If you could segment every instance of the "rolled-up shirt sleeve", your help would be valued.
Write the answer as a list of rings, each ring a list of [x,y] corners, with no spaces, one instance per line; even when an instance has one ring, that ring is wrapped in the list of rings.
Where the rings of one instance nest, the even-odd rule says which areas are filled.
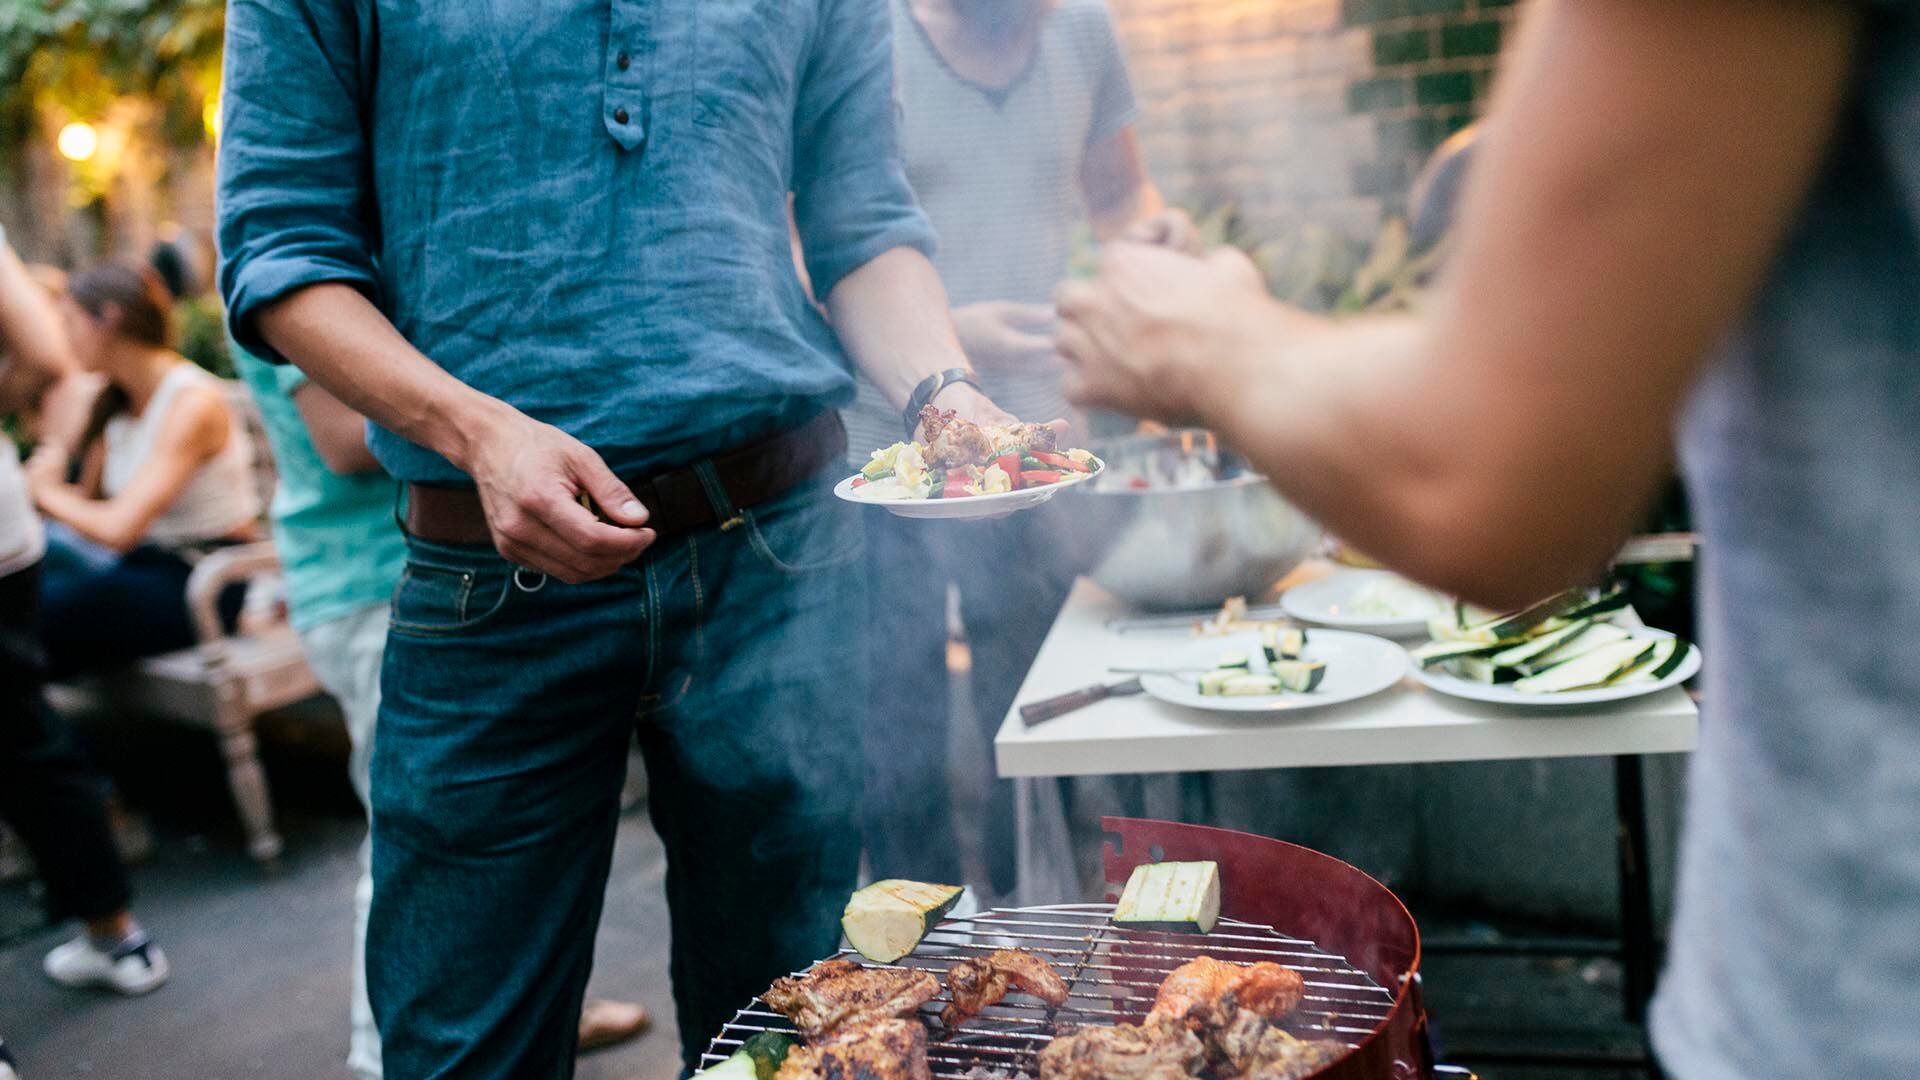
[[[890,15],[888,0],[823,0],[795,110],[795,214],[815,295],[825,298],[844,276],[892,248],[910,247],[932,255],[935,235],[906,178],[897,140]]]
[[[286,361],[258,335],[254,319],[262,307],[301,288],[327,282],[346,283],[380,302],[375,263],[377,220],[373,202],[366,117],[372,58],[371,5],[350,0],[233,0],[227,11],[221,141],[218,154],[217,229],[223,258],[220,281],[232,334],[241,347],[275,363]]]

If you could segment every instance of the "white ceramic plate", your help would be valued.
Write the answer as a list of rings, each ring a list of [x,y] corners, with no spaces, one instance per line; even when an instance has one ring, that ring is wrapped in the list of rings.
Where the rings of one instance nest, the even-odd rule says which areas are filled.
[[[1497,704],[1541,708],[1555,708],[1604,704],[1657,694],[1682,683],[1699,672],[1702,662],[1700,648],[1689,643],[1687,654],[1677,669],[1665,678],[1658,681],[1548,694],[1530,694],[1515,690],[1509,685],[1488,684],[1462,679],[1439,669],[1423,669],[1409,655],[1408,661],[1417,679],[1434,691],[1463,699]],[[1636,638],[1672,637],[1667,632],[1641,627],[1632,630]]]
[[[1281,609],[1294,619],[1319,625],[1393,637],[1425,635],[1429,619],[1444,610],[1445,599],[1386,570],[1343,569],[1285,591],[1280,600]],[[1392,613],[1369,612],[1365,610],[1382,591],[1404,599]]]
[[[1194,670],[1177,674],[1142,674],[1141,685],[1148,695],[1175,705],[1216,712],[1273,714],[1335,705],[1371,696],[1398,684],[1406,673],[1406,656],[1401,647],[1382,638],[1347,631],[1310,628],[1303,658],[1328,665],[1320,687],[1311,692],[1245,697],[1201,695],[1196,684],[1202,670],[1209,669],[1227,652],[1245,652],[1251,659],[1254,673],[1265,671],[1259,634],[1238,634],[1188,641],[1167,649],[1157,663],[1171,668],[1192,665]]]
[[[1096,466],[1091,472],[1075,475],[1044,487],[986,495],[918,500],[875,499],[863,497],[851,484],[858,476],[849,476],[835,486],[834,494],[844,500],[867,506],[880,507],[902,517],[929,519],[970,519],[1000,517],[1016,511],[1030,509],[1051,500],[1057,494],[1100,475],[1106,466],[1096,460]]]

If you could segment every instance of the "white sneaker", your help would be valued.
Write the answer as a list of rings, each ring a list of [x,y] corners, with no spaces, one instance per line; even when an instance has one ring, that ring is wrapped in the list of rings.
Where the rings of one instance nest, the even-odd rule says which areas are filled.
[[[169,976],[167,960],[157,945],[147,941],[109,953],[97,948],[84,932],[73,940],[52,950],[44,960],[43,969],[51,979],[67,987],[101,987],[131,996],[148,993],[163,984]]]

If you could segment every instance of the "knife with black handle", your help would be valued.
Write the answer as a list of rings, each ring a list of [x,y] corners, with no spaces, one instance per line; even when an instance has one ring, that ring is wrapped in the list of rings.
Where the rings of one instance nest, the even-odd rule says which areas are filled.
[[[1028,728],[1114,697],[1130,696],[1143,692],[1139,678],[1132,678],[1117,683],[1096,685],[1021,706],[1018,713]]]

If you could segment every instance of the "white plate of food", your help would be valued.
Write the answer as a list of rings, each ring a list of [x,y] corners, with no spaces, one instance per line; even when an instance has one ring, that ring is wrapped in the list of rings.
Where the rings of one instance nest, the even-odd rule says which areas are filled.
[[[1084,449],[1058,449],[1055,429],[1041,424],[1017,424],[1005,427],[980,427],[929,406],[922,416],[926,441],[902,442],[873,452],[865,468],[835,485],[834,494],[847,501],[882,507],[903,518],[960,519],[997,517],[1043,504],[1060,492],[1100,476],[1105,464]]]
[[[1323,626],[1394,637],[1425,634],[1430,620],[1448,607],[1448,602],[1436,593],[1387,570],[1343,569],[1287,590],[1280,599],[1280,606],[1289,617]]]
[[[1697,647],[1666,632],[1642,626],[1618,589],[1609,591],[1573,590],[1519,612],[1482,618],[1466,616],[1461,608],[1432,620],[1433,640],[1407,651],[1417,680],[1436,692],[1473,701],[1536,708],[1555,708],[1604,704],[1656,694],[1679,685],[1699,672],[1703,660]]]
[[[1174,705],[1217,712],[1270,714],[1330,706],[1369,697],[1399,684],[1406,672],[1405,653],[1398,644],[1370,635],[1340,630],[1270,624],[1260,631],[1197,639],[1168,646],[1162,663],[1138,672],[1143,690],[1151,696]]]

